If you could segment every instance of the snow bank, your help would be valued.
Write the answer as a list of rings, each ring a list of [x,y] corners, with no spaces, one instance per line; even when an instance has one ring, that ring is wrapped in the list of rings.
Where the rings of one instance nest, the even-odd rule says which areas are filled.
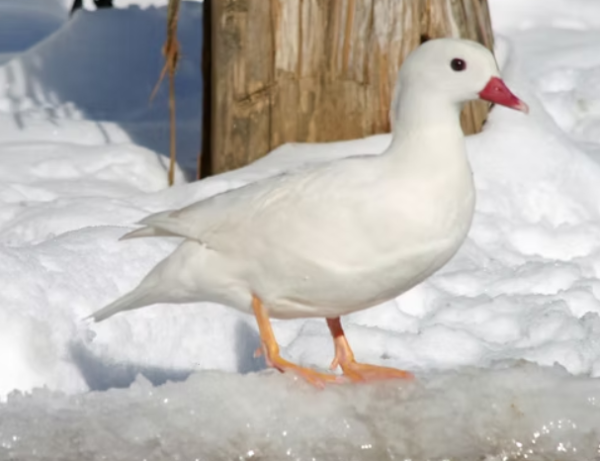
[[[493,0],[489,2],[493,24],[496,31],[511,32],[515,29],[527,29],[531,30],[543,28],[577,30],[583,31],[600,27],[600,17],[598,13],[598,3],[594,0]],[[561,41],[555,39],[545,42],[549,45],[555,45]]]

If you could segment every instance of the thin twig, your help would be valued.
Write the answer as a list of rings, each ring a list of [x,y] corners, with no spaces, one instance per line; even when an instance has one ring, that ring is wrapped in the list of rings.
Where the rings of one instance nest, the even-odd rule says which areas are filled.
[[[169,187],[174,184],[174,179],[176,159],[176,116],[175,93],[175,83],[174,79],[180,55],[179,52],[179,43],[177,39],[177,29],[180,0],[169,0],[167,12],[167,36],[166,41],[163,47],[163,54],[165,57],[165,64],[162,70],[158,81],[154,88],[150,97],[150,101],[153,100],[164,78],[168,71],[169,77],[169,100],[170,122],[170,160],[168,176]]]

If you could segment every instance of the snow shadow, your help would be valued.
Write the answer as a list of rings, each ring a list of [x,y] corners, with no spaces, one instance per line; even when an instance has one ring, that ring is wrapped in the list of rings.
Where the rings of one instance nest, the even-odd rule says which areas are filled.
[[[138,375],[142,375],[155,386],[160,386],[169,381],[174,382],[185,381],[195,371],[191,369],[186,370],[168,369],[157,367],[146,366],[130,363],[108,363],[80,343],[75,342],[70,344],[69,349],[70,356],[73,362],[79,369],[83,378],[91,391],[105,391],[112,388],[128,388],[136,379]]]
[[[166,7],[149,7],[145,9],[132,6],[126,9],[105,9],[92,12],[80,10],[55,33],[33,48],[13,59],[0,69],[0,82],[6,88],[0,91],[0,98],[11,99],[14,117],[19,117],[19,112],[36,113],[60,125],[61,120],[85,119],[101,122],[115,122],[124,130],[132,141],[162,154],[168,155],[169,137],[167,80],[162,83],[152,103],[150,97],[163,68],[164,60],[161,52],[166,36]],[[202,46],[202,3],[183,2],[181,6],[178,33],[181,46],[181,58],[176,77],[178,158],[183,167],[195,168],[200,145],[202,75],[200,62]],[[108,136],[105,143],[112,143]]]
[[[91,391],[105,391],[112,388],[127,388],[137,379],[138,375],[142,375],[154,386],[159,386],[169,382],[178,382],[185,381],[196,370],[192,368],[184,369],[173,369],[144,365],[136,363],[110,362],[94,353],[80,341],[72,341],[68,347],[70,358],[79,370],[87,385]],[[236,372],[242,374],[257,372],[267,368],[263,357],[254,357],[254,353],[261,345],[260,338],[256,330],[242,320],[236,324],[234,331],[234,348],[237,359],[236,364]]]
[[[244,322],[240,321],[235,328],[235,334],[234,345],[237,358],[237,372],[244,374],[261,371],[267,368],[263,357],[254,357],[254,353],[261,345],[260,337],[256,330]]]
[[[61,8],[47,5],[53,0],[45,0],[45,7],[30,0],[17,0],[20,2],[4,0],[0,3],[0,62],[3,62],[11,57],[13,53],[25,51],[48,36],[60,29],[66,20],[66,15],[60,15]]]

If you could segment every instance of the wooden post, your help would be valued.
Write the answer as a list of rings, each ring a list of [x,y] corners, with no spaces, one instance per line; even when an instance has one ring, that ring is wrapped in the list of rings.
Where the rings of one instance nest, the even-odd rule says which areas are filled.
[[[492,49],[493,39],[486,0],[212,0],[212,110],[210,150],[212,174],[243,166],[286,142],[318,142],[350,139],[390,131],[389,108],[397,72],[406,55],[425,39],[450,36],[475,39]],[[470,104],[461,117],[466,134],[478,132],[487,114],[487,105]]]

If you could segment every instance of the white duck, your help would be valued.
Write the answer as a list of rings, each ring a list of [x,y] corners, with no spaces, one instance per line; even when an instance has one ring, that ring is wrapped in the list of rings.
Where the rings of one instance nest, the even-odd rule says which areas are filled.
[[[185,239],[177,249],[151,271],[133,291],[90,316],[99,322],[119,312],[159,303],[182,303],[207,301],[224,304],[256,316],[266,362],[281,371],[292,370],[318,386],[340,377],[302,367],[282,359],[268,318],[326,317],[334,341],[335,353],[332,369],[339,365],[348,379],[355,381],[413,376],[406,371],[357,363],[342,331],[340,316],[368,308],[400,295],[438,270],[455,254],[468,233],[474,212],[475,192],[458,115],[464,102],[479,98],[526,112],[528,107],[510,92],[501,79],[493,54],[472,40],[440,39],[424,43],[407,58],[399,73],[392,111],[393,133],[391,145],[382,155],[353,157],[312,166],[267,179],[198,202],[182,209],[154,214],[140,222],[145,226],[123,237],[179,236]]]

